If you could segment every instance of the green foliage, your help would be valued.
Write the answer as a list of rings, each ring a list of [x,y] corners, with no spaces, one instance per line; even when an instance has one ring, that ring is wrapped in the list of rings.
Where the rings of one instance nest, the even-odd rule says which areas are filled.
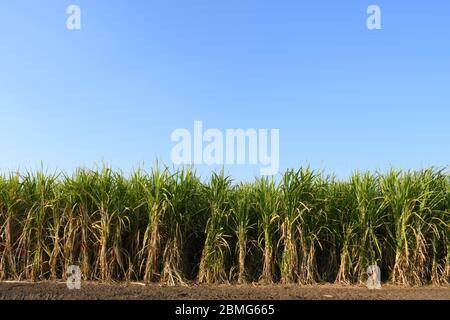
[[[382,268],[384,280],[403,285],[421,285],[429,283],[448,283],[450,274],[450,175],[443,170],[401,171],[392,170],[386,174],[355,173],[345,182],[305,168],[285,171],[279,182],[268,178],[257,178],[254,183],[235,184],[223,172],[214,174],[203,183],[192,168],[173,170],[156,165],[149,173],[139,168],[128,176],[105,165],[97,170],[78,169],[71,175],[43,171],[16,173],[0,176],[0,279],[29,280],[64,279],[67,266],[74,264],[79,265],[84,279],[159,282],[170,285],[185,284],[193,281],[208,283],[256,281],[309,284],[322,281],[360,283],[366,281],[365,269],[375,263]]]

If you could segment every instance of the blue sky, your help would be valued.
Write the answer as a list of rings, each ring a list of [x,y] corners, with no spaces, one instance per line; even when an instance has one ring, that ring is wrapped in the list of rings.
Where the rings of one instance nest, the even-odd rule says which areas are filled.
[[[42,161],[46,166],[70,171],[80,165],[91,167],[103,161],[127,171],[139,163],[148,166],[157,158],[169,165],[173,143],[170,139],[171,132],[179,127],[193,130],[193,120],[202,120],[205,128],[280,128],[280,169],[306,165],[345,177],[354,170],[385,170],[392,166],[409,169],[431,166],[448,166],[450,157],[450,27],[449,23],[450,1],[280,0],[198,0],[192,1],[170,0],[88,0],[30,0],[2,1],[0,8],[0,171],[38,167]],[[66,7],[71,4],[80,5],[82,29],[74,32],[66,29]],[[372,4],[380,5],[382,14],[382,30],[369,31],[366,27],[367,7]],[[224,168],[238,179],[247,179],[259,174],[259,166],[232,166]],[[208,173],[211,167],[199,167],[200,174]]]

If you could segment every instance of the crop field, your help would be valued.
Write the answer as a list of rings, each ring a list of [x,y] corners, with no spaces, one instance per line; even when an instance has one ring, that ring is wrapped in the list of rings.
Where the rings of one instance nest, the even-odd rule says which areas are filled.
[[[62,172],[51,173],[40,171],[11,173],[0,177],[0,281],[61,281],[67,278],[66,271],[71,264],[80,266],[83,282],[136,282],[168,286],[197,285],[216,286],[255,283],[268,286],[293,285],[363,285],[367,278],[366,270],[369,265],[378,265],[381,269],[383,282],[392,285],[413,286],[448,285],[450,273],[450,175],[445,170],[427,169],[420,171],[391,171],[384,173],[355,173],[345,181],[305,168],[287,171],[277,179],[257,178],[253,183],[236,183],[223,173],[215,173],[203,181],[189,168],[170,170],[156,166],[148,172],[138,169],[128,176],[107,166],[93,170],[79,168],[71,176]]]

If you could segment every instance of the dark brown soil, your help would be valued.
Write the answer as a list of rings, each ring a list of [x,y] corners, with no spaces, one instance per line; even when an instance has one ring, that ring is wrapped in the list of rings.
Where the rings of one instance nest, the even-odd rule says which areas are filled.
[[[159,300],[173,299],[178,300],[195,300],[199,299],[212,300],[220,299],[229,300],[288,300],[292,299],[303,300],[352,300],[356,299],[383,300],[401,300],[405,299],[436,300],[450,300],[450,286],[440,287],[436,286],[407,288],[388,285],[379,290],[370,290],[361,286],[318,285],[313,286],[279,285],[264,286],[260,285],[230,285],[171,287],[156,285],[144,285],[139,283],[119,284],[107,284],[91,282],[82,284],[81,290],[69,290],[64,283],[47,282],[35,283],[13,282],[0,282],[0,299],[36,299],[40,300],[81,299],[94,300],[98,299],[117,300],[138,300],[142,299]]]

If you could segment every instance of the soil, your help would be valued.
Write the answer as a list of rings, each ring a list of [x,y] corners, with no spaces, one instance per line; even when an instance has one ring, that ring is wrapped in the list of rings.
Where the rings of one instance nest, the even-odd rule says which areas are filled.
[[[216,285],[212,286],[200,285],[171,287],[154,284],[146,285],[139,283],[113,283],[83,282],[80,290],[69,290],[64,282],[40,282],[36,283],[22,282],[0,282],[0,299],[17,300],[96,300],[100,299],[105,300],[210,300],[289,300],[293,299],[300,300],[450,300],[450,286],[402,287],[386,285],[380,290],[370,290],[362,286],[343,286],[331,284],[310,286],[286,285]]]

